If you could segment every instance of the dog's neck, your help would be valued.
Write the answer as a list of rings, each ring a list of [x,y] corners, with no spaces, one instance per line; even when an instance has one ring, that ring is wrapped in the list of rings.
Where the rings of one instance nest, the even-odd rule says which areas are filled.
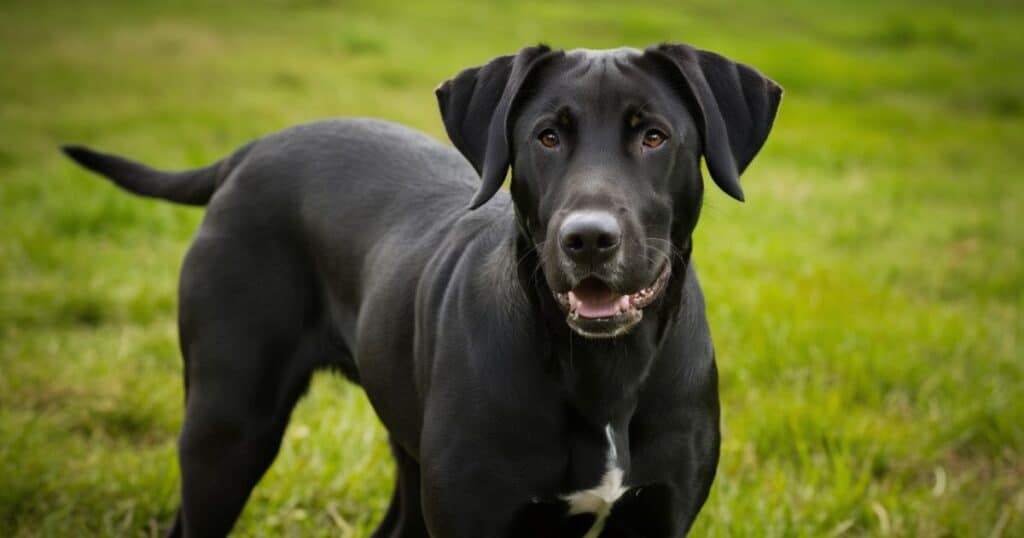
[[[603,428],[606,424],[626,424],[636,407],[637,399],[659,354],[666,335],[678,317],[683,291],[682,284],[689,260],[689,246],[682,250],[686,255],[673,260],[673,277],[660,299],[645,309],[643,320],[628,333],[619,337],[602,339],[584,338],[573,331],[566,322],[566,314],[556,302],[540,268],[537,249],[517,225],[513,240],[506,245],[513,253],[505,258],[516,264],[513,272],[539,323],[535,334],[544,344],[541,348],[547,350],[545,367],[562,389],[567,403],[596,428]]]

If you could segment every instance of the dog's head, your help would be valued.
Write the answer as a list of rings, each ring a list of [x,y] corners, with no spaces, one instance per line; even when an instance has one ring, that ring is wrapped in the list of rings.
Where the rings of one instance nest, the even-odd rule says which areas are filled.
[[[511,193],[522,233],[538,250],[544,277],[574,331],[586,337],[614,337],[625,333],[642,319],[644,308],[657,301],[671,277],[673,267],[680,271],[689,258],[691,236],[701,208],[703,188],[700,164],[702,155],[714,182],[733,198],[744,200],[738,177],[763,145],[775,117],[782,91],[779,86],[750,67],[686,45],[662,45],[641,49],[556,51],[544,46],[523,48],[517,55],[499,57],[480,67],[468,69],[442,84],[436,91],[445,127],[452,141],[479,173],[483,181],[469,208],[485,204],[499,188],[512,167]]]

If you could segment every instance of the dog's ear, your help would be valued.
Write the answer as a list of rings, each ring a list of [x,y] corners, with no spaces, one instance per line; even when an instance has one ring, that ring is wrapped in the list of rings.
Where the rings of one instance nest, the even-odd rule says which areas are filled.
[[[466,157],[481,177],[482,183],[469,208],[475,209],[491,198],[501,186],[510,164],[508,132],[509,112],[526,79],[542,59],[552,52],[546,45],[521,49],[516,55],[501,56],[482,66],[466,69],[453,78],[441,84],[435,91],[444,125],[449,137],[458,150]]]
[[[690,97],[701,113],[701,125],[704,142],[703,152],[710,174],[717,185],[735,199],[743,201],[744,197],[739,181],[739,176],[756,155],[766,140],[775,118],[782,95],[782,88],[752,67],[732,61],[722,56],[681,44],[663,44],[646,49],[646,53],[682,76]]]

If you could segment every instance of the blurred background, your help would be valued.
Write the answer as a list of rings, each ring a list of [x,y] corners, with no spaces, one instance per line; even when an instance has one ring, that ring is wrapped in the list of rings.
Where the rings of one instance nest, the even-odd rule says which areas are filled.
[[[557,47],[603,48],[681,40],[756,66],[787,91],[772,136],[743,178],[748,202],[740,205],[711,187],[695,247],[718,349],[724,435],[720,472],[693,536],[1024,536],[1024,321],[1024,181],[1024,10],[1018,2],[861,1],[501,2],[273,0],[261,1],[2,0],[0,12],[0,536],[153,535],[170,520],[178,499],[175,439],[182,413],[181,367],[175,328],[177,271],[202,210],[131,197],[61,158],[56,144],[76,141],[171,169],[206,165],[254,137],[303,121],[330,116],[374,116],[412,125],[446,141],[432,90],[461,69],[542,41]],[[393,473],[384,435],[361,392],[334,375],[323,374],[296,411],[278,460],[259,485],[236,528],[237,535],[366,536],[387,503]]]

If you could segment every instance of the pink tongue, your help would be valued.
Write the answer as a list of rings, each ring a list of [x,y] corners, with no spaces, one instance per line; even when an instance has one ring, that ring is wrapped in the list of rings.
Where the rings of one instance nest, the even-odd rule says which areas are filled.
[[[575,310],[580,316],[587,318],[600,318],[611,317],[619,313],[619,306],[627,296],[619,296],[603,285],[593,286],[584,284],[569,292],[569,298],[571,309]]]

